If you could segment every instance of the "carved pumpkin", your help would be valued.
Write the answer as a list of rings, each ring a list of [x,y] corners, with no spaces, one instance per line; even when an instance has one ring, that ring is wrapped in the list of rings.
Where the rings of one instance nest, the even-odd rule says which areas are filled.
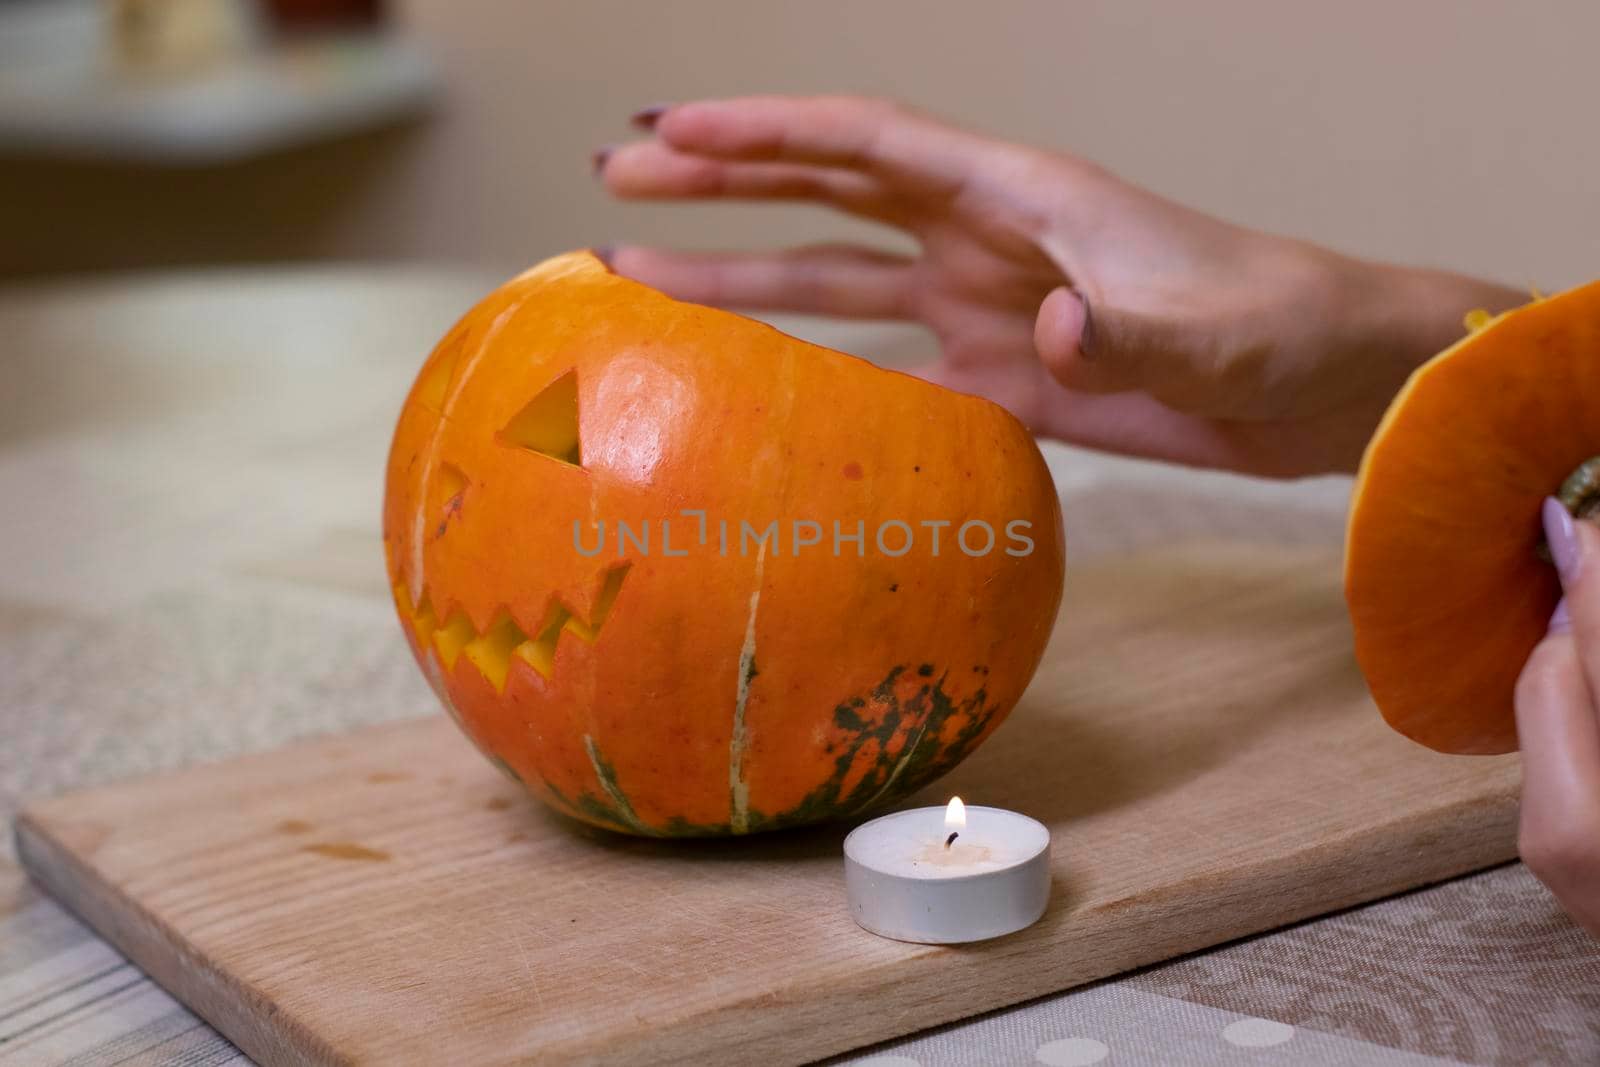
[[[899,797],[947,771],[990,735],[1019,697],[1041,657],[1061,598],[1063,547],[1058,499],[1041,456],[1025,428],[1000,407],[797,340],[737,314],[681,303],[613,273],[587,252],[556,257],[509,282],[465,315],[426,361],[401,413],[389,462],[384,524],[389,571],[406,636],[442,701],[481,749],[550,806],[590,823],[642,835],[709,835],[758,831],[850,815]]]
[[[1451,753],[1499,753],[1516,749],[1513,686],[1529,654],[1545,632],[1561,591],[1541,538],[1540,509],[1543,498],[1558,493],[1576,515],[1600,502],[1591,472],[1578,469],[1600,451],[1600,288],[1600,281],[1495,317],[1468,317],[1474,332],[1417,370],[1392,404],[1364,455],[1355,488],[1346,544],[1345,582],[1358,660],[1380,712],[1395,729],[1429,747]]]

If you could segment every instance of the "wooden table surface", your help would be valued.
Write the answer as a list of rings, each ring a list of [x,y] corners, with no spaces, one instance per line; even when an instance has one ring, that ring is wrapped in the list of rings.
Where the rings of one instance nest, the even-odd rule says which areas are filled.
[[[496,277],[459,270],[348,268],[188,273],[29,285],[0,290],[0,561],[0,815],[9,819],[27,798],[278,745],[290,739],[431,711],[432,699],[397,635],[376,555],[382,462],[395,411],[418,362],[436,337]],[[1600,953],[1521,866],[1513,864],[876,1049],[885,1064],[996,1063],[1600,1063]],[[243,1057],[32,886],[0,852],[0,1064],[223,1063]],[[1266,502],[1338,525],[1349,485],[1338,478],[1277,486],[1047,447],[1062,494],[1133,483]],[[898,328],[785,322],[818,341],[896,362],[917,351],[921,339]]]

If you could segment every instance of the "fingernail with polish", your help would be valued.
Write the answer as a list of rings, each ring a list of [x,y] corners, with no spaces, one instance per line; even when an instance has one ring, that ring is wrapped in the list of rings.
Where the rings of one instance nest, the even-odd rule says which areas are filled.
[[[631,125],[642,130],[652,130],[660,119],[671,106],[670,104],[658,103],[644,107],[633,114],[630,118]]]
[[[1546,541],[1564,588],[1570,588],[1577,575],[1581,560],[1581,546],[1573,518],[1559,500],[1548,496],[1543,502],[1541,515]]]
[[[1080,333],[1079,350],[1086,357],[1093,355],[1095,347],[1094,319],[1090,302],[1084,294],[1079,291],[1078,296],[1083,306],[1084,316],[1083,326]]]
[[[1553,613],[1548,625],[1548,632],[1553,633],[1563,633],[1570,632],[1572,628],[1571,619],[1567,601],[1564,596],[1559,602]]]
[[[603,172],[607,162],[615,149],[615,145],[607,145],[594,150],[591,154],[591,167],[593,175],[598,176]]]

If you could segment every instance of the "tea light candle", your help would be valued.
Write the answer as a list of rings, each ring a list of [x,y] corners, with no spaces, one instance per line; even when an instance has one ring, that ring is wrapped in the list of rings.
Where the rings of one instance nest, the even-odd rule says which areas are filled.
[[[933,944],[951,944],[984,940],[1021,930],[1038,920],[1046,908],[1050,889],[1049,830],[1038,821],[1008,810],[977,806],[967,808],[957,796],[945,808],[929,807],[888,814],[855,828],[844,841],[847,896],[853,919],[866,930],[895,940]]]

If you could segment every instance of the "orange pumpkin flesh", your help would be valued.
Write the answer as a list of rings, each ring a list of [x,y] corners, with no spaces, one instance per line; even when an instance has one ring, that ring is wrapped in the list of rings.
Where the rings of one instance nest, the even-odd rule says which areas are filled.
[[[1561,591],[1553,568],[1541,555],[1540,506],[1580,464],[1600,453],[1600,281],[1497,317],[1418,369],[1392,404],[1363,458],[1354,492],[1346,545],[1345,584],[1359,663],[1380,711],[1393,728],[1431,748],[1450,753],[1500,754],[1517,748],[1512,695],[1521,668],[1544,632]]]
[[[1058,497],[1031,435],[1000,407],[800,341],[740,315],[679,302],[612,273],[586,252],[550,259],[489,295],[451,330],[424,365],[399,417],[388,468],[384,540],[397,607],[415,656],[461,727],[491,758],[553,807],[593,824],[645,835],[711,835],[779,828],[854,814],[903,795],[951,768],[991,733],[1020,696],[1042,655],[1061,597],[1063,546]],[[956,529],[967,520],[987,521],[997,541],[986,555],[962,552]],[[925,521],[945,522],[937,552]],[[1005,534],[1014,519],[1033,548]],[[982,548],[983,530],[971,528],[967,546]],[[777,540],[757,540],[776,520]]]

